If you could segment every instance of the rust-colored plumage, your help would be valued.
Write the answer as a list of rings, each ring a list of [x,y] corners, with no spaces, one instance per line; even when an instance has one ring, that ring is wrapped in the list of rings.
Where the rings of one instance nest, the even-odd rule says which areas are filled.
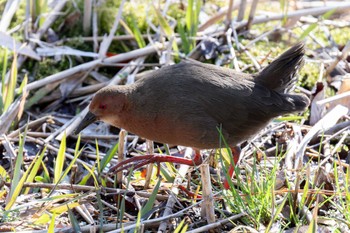
[[[139,80],[133,84],[125,86],[108,86],[97,92],[90,105],[89,112],[75,132],[80,131],[93,121],[100,120],[148,139],[159,142],[193,147],[199,149],[219,148],[220,144],[218,127],[222,129],[223,135],[230,146],[234,146],[258,133],[274,117],[288,113],[303,111],[309,104],[309,100],[305,95],[289,93],[289,89],[294,85],[296,72],[303,62],[304,50],[304,45],[299,43],[284,53],[258,74],[252,75],[237,72],[233,70],[194,61],[184,61],[178,64],[164,67],[152,72],[148,72]]]

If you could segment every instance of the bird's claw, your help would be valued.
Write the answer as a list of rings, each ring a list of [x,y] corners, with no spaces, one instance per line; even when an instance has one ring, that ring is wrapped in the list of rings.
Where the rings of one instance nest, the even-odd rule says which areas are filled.
[[[110,168],[109,173],[111,173],[115,174],[123,170],[126,170],[131,168],[134,170],[151,163],[155,163],[159,164],[162,162],[167,162],[178,163],[187,165],[192,166],[198,165],[202,163],[201,158],[199,161],[190,159],[182,158],[166,155],[143,155],[141,156],[136,156],[132,158],[122,161]]]

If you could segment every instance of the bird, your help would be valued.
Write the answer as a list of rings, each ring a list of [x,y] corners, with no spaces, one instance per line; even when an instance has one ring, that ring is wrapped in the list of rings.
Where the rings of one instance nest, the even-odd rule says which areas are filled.
[[[305,45],[301,41],[289,49],[273,61],[260,72],[253,74],[242,73],[231,69],[187,59],[173,65],[165,66],[157,70],[146,72],[138,81],[128,85],[110,85],[99,90],[93,98],[89,106],[89,111],[75,130],[76,135],[90,124],[96,121],[102,121],[147,139],[162,143],[191,147],[197,150],[220,148],[225,147],[221,140],[222,136],[228,146],[234,147],[251,138],[268,125],[271,120],[278,116],[291,113],[303,112],[309,105],[311,100],[305,95],[292,92],[296,80],[296,74],[304,62]],[[113,167],[114,171],[125,169],[125,165],[139,161],[137,167],[153,162],[177,162],[191,165],[195,162],[184,159],[170,156],[159,155],[155,157],[139,156],[124,161]]]

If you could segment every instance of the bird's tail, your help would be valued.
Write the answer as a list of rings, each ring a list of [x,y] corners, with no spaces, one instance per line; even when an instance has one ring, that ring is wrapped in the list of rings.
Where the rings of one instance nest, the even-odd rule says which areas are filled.
[[[282,94],[283,98],[283,106],[280,107],[281,110],[285,110],[283,112],[285,113],[300,112],[304,111],[309,105],[310,104],[310,100],[309,99],[306,95],[302,94],[296,94],[292,93],[294,94]]]
[[[295,75],[299,68],[303,65],[304,59],[303,60],[305,50],[304,49],[304,43],[300,42],[285,52],[281,55],[265,68],[260,72],[259,72],[255,78],[256,82],[270,89],[280,93],[289,91],[291,87],[293,87],[296,81]]]

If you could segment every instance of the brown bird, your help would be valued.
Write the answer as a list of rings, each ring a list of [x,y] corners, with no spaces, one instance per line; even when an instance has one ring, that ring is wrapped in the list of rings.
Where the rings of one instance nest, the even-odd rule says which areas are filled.
[[[274,118],[284,114],[303,111],[309,104],[309,99],[303,94],[288,93],[295,83],[295,75],[298,69],[303,64],[304,48],[303,43],[299,43],[284,53],[259,73],[253,75],[237,72],[233,70],[190,60],[185,60],[178,64],[169,66],[147,73],[138,81],[130,85],[120,86],[122,85],[108,86],[99,90],[93,98],[87,114],[74,133],[78,133],[91,123],[97,120],[106,122],[116,127],[121,128],[145,138],[158,142],[191,147],[198,149],[209,149],[223,147],[220,138],[218,128],[220,128],[223,136],[229,146],[234,146],[254,136]],[[169,157],[157,157],[157,158],[141,156],[139,159],[151,159],[148,161],[142,160],[140,166],[150,162],[169,161]],[[138,160],[137,157],[123,162],[123,165]],[[172,162],[184,162],[175,157]],[[120,170],[122,164],[118,164],[116,169]],[[193,161],[183,163],[193,165]]]

